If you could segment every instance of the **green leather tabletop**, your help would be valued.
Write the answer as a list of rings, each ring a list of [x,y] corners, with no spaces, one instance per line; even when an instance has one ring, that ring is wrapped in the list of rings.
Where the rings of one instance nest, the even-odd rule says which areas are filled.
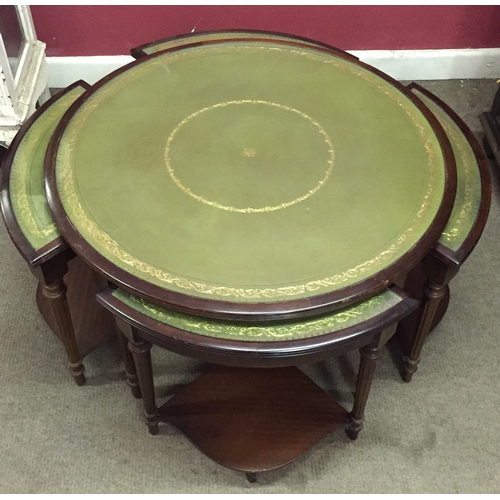
[[[55,160],[57,192],[69,220],[90,246],[119,268],[167,290],[198,297],[237,302],[273,302],[314,296],[357,284],[397,261],[417,243],[436,217],[445,189],[445,161],[436,134],[418,107],[409,98],[384,79],[352,61],[307,46],[299,47],[273,43],[226,41],[144,57],[96,88],[80,106],[62,133]]]
[[[457,191],[453,209],[448,222],[439,240],[440,243],[454,251],[458,250],[470,232],[476,220],[478,214],[482,193],[480,172],[477,160],[473,150],[467,138],[452,118],[434,101],[416,89],[411,90],[421,99],[437,118],[448,136],[450,140],[455,158],[457,171]]]
[[[179,313],[151,303],[117,288],[112,295],[116,298],[133,309],[147,316],[172,327],[200,335],[229,340],[246,341],[283,341],[304,339],[332,333],[360,324],[388,311],[403,300],[400,295],[388,289],[364,301],[332,313],[311,319],[290,321],[274,324],[248,324],[210,319]]]
[[[46,150],[55,128],[63,115],[71,105],[86,89],[82,87],[76,87],[63,95],[48,107],[33,123],[25,134],[17,149],[12,162],[9,180],[9,193],[13,211],[19,226],[29,243],[37,250],[57,238],[60,234],[53,220],[49,209],[44,191],[43,180],[43,169]]]

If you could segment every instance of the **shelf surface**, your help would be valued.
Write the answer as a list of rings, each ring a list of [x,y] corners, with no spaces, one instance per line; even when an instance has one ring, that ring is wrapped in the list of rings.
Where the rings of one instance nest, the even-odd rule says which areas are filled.
[[[332,431],[346,427],[349,423],[349,413],[329,395],[296,367],[269,369],[238,368],[214,365],[210,369],[180,391],[160,408],[160,420],[175,425],[204,453],[216,462],[229,468],[246,472],[260,472],[270,470],[286,465],[301,456]]]

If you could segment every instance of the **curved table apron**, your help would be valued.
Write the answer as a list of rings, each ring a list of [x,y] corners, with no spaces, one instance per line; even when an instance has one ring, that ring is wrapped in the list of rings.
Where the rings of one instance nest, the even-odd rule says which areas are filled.
[[[121,68],[96,84],[69,109],[55,132],[46,160],[46,190],[55,221],[70,246],[89,264],[119,286],[146,299],[180,311],[226,319],[252,321],[298,318],[331,311],[372,295],[398,279],[419,262],[437,240],[450,214],[455,191],[455,166],[449,143],[438,122],[404,87],[373,68],[338,53],[293,42],[247,39],[187,45],[148,56]]]

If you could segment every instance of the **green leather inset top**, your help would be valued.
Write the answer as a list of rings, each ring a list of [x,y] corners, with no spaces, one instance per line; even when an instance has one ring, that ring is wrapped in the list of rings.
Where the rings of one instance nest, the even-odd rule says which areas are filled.
[[[139,60],[95,90],[75,113],[61,137],[55,161],[58,194],[71,223],[91,246],[119,268],[163,288],[198,297],[241,302],[275,302],[324,294],[363,281],[403,257],[421,238],[435,218],[445,190],[445,164],[436,134],[417,106],[393,85],[360,65],[306,46],[299,48],[268,42],[221,42],[193,48],[185,48]]]
[[[473,150],[467,138],[452,118],[434,101],[416,89],[411,90],[421,99],[437,118],[444,129],[451,143],[455,157],[457,172],[457,191],[453,209],[448,222],[439,240],[440,243],[454,251],[458,250],[470,232],[476,220],[478,214],[482,193],[480,173],[478,163]]]
[[[19,226],[29,243],[37,250],[57,238],[60,234],[53,221],[44,192],[43,179],[44,158],[51,137],[56,127],[63,115],[74,101],[86,90],[82,87],[76,87],[63,95],[48,107],[32,124],[22,139],[13,158],[9,180],[9,192],[13,211]]]
[[[245,341],[282,341],[296,340],[315,337],[334,332],[359,324],[387,311],[402,301],[401,297],[390,289],[386,289],[381,293],[367,300],[337,311],[335,313],[300,321],[292,321],[276,324],[251,324],[235,323],[214,319],[209,319],[176,312],[148,302],[117,288],[113,293],[114,297],[133,309],[147,316],[167,325],[196,334],[223,339]]]
[[[149,45],[141,50],[147,55],[164,50],[189,44],[214,40],[224,40],[237,38],[244,39],[255,39],[257,38],[271,40],[296,41],[307,45],[318,46],[313,42],[309,42],[300,40],[284,35],[264,33],[251,33],[243,31],[239,32],[202,33],[180,38],[165,41]]]

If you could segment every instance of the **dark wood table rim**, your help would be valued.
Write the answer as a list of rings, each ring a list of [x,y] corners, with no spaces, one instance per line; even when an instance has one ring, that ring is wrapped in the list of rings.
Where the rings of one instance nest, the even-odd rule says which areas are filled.
[[[436,118],[411,91],[388,75],[364,63],[323,47],[318,47],[313,49],[348,61],[370,71],[391,84],[415,104],[431,125],[439,141],[445,161],[445,192],[434,221],[416,245],[404,256],[372,277],[346,288],[314,297],[269,303],[240,303],[187,296],[178,292],[170,291],[141,279],[117,267],[96,251],[77,231],[67,216],[58,195],[55,173],[55,159],[60,139],[67,125],[80,106],[97,90],[118,75],[164,53],[187,49],[196,46],[221,43],[216,40],[185,45],[179,48],[172,48],[140,58],[114,71],[95,84],[70,107],[55,130],[45,158],[45,189],[50,209],[57,225],[67,242],[82,259],[113,283],[133,294],[155,303],[186,313],[236,321],[264,321],[299,318],[326,313],[349,305],[369,297],[382,290],[412,269],[434,246],[446,225],[452,210],[456,191],[456,167],[451,145],[446,134]],[[224,42],[270,43],[268,39],[242,39],[234,38]],[[290,46],[312,48],[301,43],[275,40],[272,44],[281,44]]]

